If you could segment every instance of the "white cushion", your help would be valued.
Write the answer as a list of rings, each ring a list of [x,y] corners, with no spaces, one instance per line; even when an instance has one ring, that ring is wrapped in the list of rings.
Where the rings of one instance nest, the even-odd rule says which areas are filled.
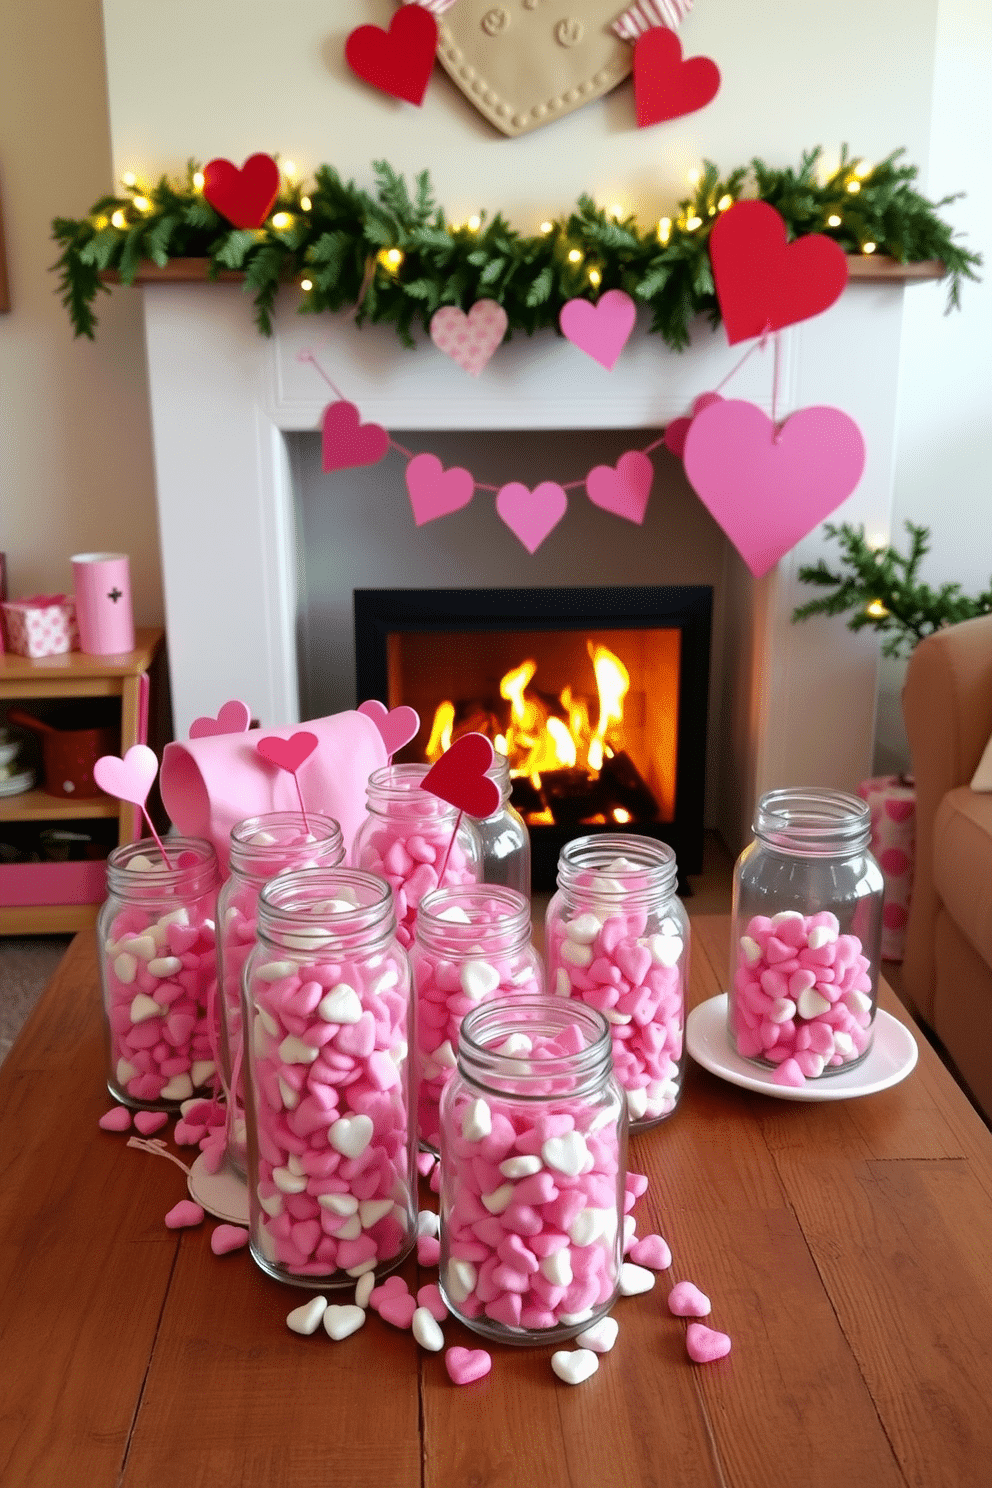
[[[972,790],[982,792],[992,792],[992,738],[990,738],[970,784]]]

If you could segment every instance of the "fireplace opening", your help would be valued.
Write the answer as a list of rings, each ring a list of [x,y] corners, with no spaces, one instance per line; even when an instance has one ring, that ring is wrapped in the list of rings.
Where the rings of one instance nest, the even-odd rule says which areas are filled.
[[[559,849],[573,836],[612,829],[642,832],[669,842],[677,854],[681,879],[701,868],[712,589],[708,585],[571,589],[355,590],[354,595],[356,677],[358,701],[374,698],[415,707],[422,721],[419,733],[397,758],[430,763],[463,732],[485,733],[510,763],[513,801],[531,832],[533,889],[553,889]]]

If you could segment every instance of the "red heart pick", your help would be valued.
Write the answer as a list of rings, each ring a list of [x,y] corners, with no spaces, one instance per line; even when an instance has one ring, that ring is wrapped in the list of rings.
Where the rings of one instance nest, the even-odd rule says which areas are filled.
[[[389,433],[376,423],[361,424],[358,406],[343,400],[328,405],[324,412],[322,430],[322,464],[324,472],[377,463],[386,455],[389,443]]]
[[[370,718],[375,725],[384,743],[387,753],[391,756],[414,738],[420,728],[420,719],[416,710],[409,706],[402,705],[388,711],[383,703],[373,698],[359,705],[357,711]]]
[[[494,755],[492,743],[484,735],[474,732],[459,737],[433,766],[421,783],[421,787],[474,818],[484,819],[492,815],[499,806],[500,794],[498,786],[485,772],[492,767]]]
[[[433,65],[438,36],[437,22],[433,14],[416,3],[403,6],[393,17],[388,32],[374,25],[362,25],[348,35],[345,47],[346,61],[356,75],[388,95],[408,101],[418,106],[422,103]]]
[[[738,201],[717,219],[710,236],[709,248],[716,290],[730,345],[812,317],[830,307],[841,294],[848,280],[847,260],[841,246],[823,234],[810,234],[787,244],[785,222],[768,202]]]
[[[683,60],[681,44],[675,32],[665,27],[656,27],[639,36],[635,44],[633,67],[637,121],[639,127],[682,116],[702,108],[714,98],[720,86],[720,71],[711,59],[701,56]]]
[[[300,731],[285,739],[275,736],[269,736],[258,740],[256,746],[258,754],[270,762],[294,775],[299,768],[318,746],[318,737],[307,731]]]
[[[219,158],[210,161],[204,168],[203,197],[235,227],[247,229],[260,227],[265,221],[277,197],[280,181],[279,167],[273,158],[262,152],[248,158],[240,169],[227,159]]]
[[[250,725],[250,710],[244,702],[233,698],[222,705],[216,717],[202,716],[195,719],[189,728],[189,736],[191,740],[203,737],[246,732]]]

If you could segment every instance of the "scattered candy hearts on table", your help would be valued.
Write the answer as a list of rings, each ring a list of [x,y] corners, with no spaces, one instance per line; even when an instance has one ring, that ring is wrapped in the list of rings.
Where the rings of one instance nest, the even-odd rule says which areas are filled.
[[[629,451],[620,457],[615,468],[600,465],[590,470],[586,479],[586,488],[589,499],[602,509],[639,524],[643,523],[654,475],[654,468],[649,456],[639,451]]]
[[[131,1126],[132,1117],[130,1108],[119,1105],[112,1108],[99,1118],[98,1124],[104,1131],[123,1132]]]
[[[697,1287],[689,1281],[682,1281],[675,1284],[668,1295],[668,1306],[671,1313],[676,1316],[703,1317],[709,1315],[711,1308],[710,1299]]]
[[[458,1345],[447,1350],[445,1357],[445,1367],[454,1384],[463,1385],[474,1382],[486,1376],[492,1369],[492,1359],[489,1353],[482,1349],[469,1350]]]
[[[383,741],[387,754],[391,756],[416,736],[420,726],[420,718],[415,709],[406,705],[401,705],[388,711],[383,703],[375,699],[370,699],[359,705],[357,711],[370,718],[375,725]]]
[[[690,1358],[695,1362],[703,1363],[712,1362],[727,1355],[731,1351],[732,1343],[728,1335],[698,1323],[690,1323],[686,1331],[686,1345]]]
[[[339,400],[328,405],[324,411],[322,423],[322,467],[325,472],[374,464],[384,458],[389,446],[389,433],[377,423],[362,424],[357,406],[345,400]]]
[[[636,307],[632,297],[622,290],[608,290],[594,304],[586,299],[578,298],[568,301],[562,308],[559,317],[560,328],[564,337],[608,370],[612,369],[631,334],[636,320]]]
[[[312,1336],[322,1322],[328,1303],[324,1296],[318,1295],[294,1309],[287,1315],[286,1322],[290,1330],[302,1336]]]
[[[330,1304],[323,1313],[323,1325],[329,1337],[335,1341],[341,1341],[358,1331],[366,1322],[366,1313],[360,1306],[348,1304]]]
[[[278,163],[266,153],[256,153],[248,158],[240,169],[224,157],[212,160],[203,167],[203,197],[235,227],[245,229],[259,228],[265,221],[278,195],[280,176]]]
[[[405,478],[412,509],[417,526],[455,512],[469,504],[474,494],[475,482],[471,472],[461,467],[453,467],[445,471],[441,461],[432,453],[417,454],[406,466]]]
[[[472,376],[478,376],[503,340],[507,329],[508,318],[505,310],[493,300],[483,299],[473,304],[467,315],[458,306],[444,306],[436,311],[430,322],[430,336],[436,346]]]
[[[111,755],[102,756],[94,764],[93,777],[98,786],[107,793],[137,806],[143,807],[158,769],[158,758],[147,745],[137,744],[129,748],[123,758]]]
[[[493,814],[499,806],[500,792],[496,782],[485,774],[492,766],[494,755],[491,741],[480,733],[473,732],[462,735],[441,756],[423,778],[420,788],[437,796],[471,816],[482,820]]]
[[[718,393],[708,392],[700,395],[693,402],[691,415],[671,420],[664,431],[663,442],[666,449],[681,459],[684,452],[685,439],[693,418],[706,407],[715,402],[723,401]]]
[[[520,482],[511,482],[502,487],[496,496],[496,510],[498,515],[532,555],[566,514],[568,502],[564,489],[556,482],[546,481],[541,483],[532,491]]]
[[[218,1256],[225,1255],[244,1248],[249,1243],[249,1232],[246,1228],[229,1224],[220,1224],[212,1231],[210,1243],[212,1252]]]
[[[712,101],[719,89],[721,79],[719,69],[711,59],[701,56],[684,59],[680,41],[673,30],[660,25],[637,37],[633,65],[635,102],[638,126],[642,128],[696,111]]]
[[[202,716],[195,719],[190,726],[188,738],[193,739],[246,732],[250,726],[251,717],[249,707],[242,701],[235,699],[224,703],[219,710],[216,717]]]
[[[194,1227],[202,1223],[205,1217],[203,1208],[187,1198],[178,1202],[165,1216],[165,1223],[168,1228],[173,1229]]]
[[[286,739],[276,736],[268,736],[257,741],[256,750],[261,757],[290,773],[294,774],[317,747],[319,742],[317,736],[308,731],[299,731]]]
[[[769,571],[794,545],[845,500],[857,486],[864,468],[865,444],[857,424],[841,410],[819,405],[795,412],[778,428],[761,409],[747,401],[727,400],[712,404],[694,417],[685,442],[684,463],[689,482],[757,578]]]
[[[409,4],[400,9],[392,18],[388,31],[373,25],[360,26],[350,33],[345,44],[345,57],[350,68],[359,77],[386,94],[419,106],[423,100],[433,66],[438,36],[437,21],[431,13],[417,4]]]
[[[802,321],[827,310],[839,297],[848,282],[847,258],[839,244],[823,234],[809,234],[787,244],[785,223],[774,207],[764,201],[739,201],[718,217],[710,236],[709,247],[715,287],[730,345]]]
[[[556,1376],[569,1385],[575,1385],[583,1382],[592,1376],[599,1368],[598,1353],[591,1349],[580,1348],[572,1350],[559,1350],[552,1354],[551,1365]]]

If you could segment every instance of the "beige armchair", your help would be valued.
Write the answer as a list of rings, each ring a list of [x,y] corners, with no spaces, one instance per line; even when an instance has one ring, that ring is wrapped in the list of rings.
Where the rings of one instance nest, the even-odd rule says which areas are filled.
[[[909,1006],[940,1040],[986,1117],[992,1120],[992,792],[973,792],[969,784],[992,732],[992,615],[943,629],[919,643],[910,660],[903,693],[903,707],[917,788],[917,837],[915,873],[903,968],[903,991]]]

